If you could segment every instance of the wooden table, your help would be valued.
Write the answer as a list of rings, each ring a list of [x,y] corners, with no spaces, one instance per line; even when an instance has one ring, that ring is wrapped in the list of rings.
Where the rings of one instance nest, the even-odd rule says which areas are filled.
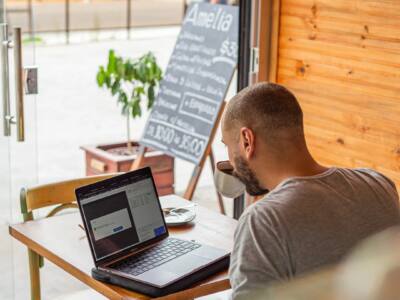
[[[78,212],[13,225],[9,227],[10,234],[25,245],[87,285],[111,299],[149,299],[147,296],[112,285],[100,282],[91,277],[91,269],[94,265],[85,233],[77,224],[81,224],[81,218]],[[178,228],[169,228],[170,236],[191,240],[225,249],[231,250],[233,243],[233,235],[237,222],[233,219],[198,205],[196,209],[197,216],[193,224]],[[230,288],[226,270],[183,291],[159,298],[157,299],[188,299],[211,294]],[[190,204],[190,202],[176,196],[171,195],[159,198],[163,207],[182,206]]]

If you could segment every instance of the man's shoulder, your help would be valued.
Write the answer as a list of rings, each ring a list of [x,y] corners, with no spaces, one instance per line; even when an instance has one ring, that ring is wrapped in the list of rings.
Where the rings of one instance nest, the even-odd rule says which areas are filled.
[[[388,177],[380,172],[373,169],[367,168],[363,168],[347,169],[343,168],[338,170],[342,171],[341,172],[349,174],[349,178],[354,177],[355,180],[361,178],[363,182],[367,182],[369,186],[374,187],[380,187],[388,191],[390,190],[397,195],[397,191],[395,183]]]
[[[395,187],[395,183],[388,177],[382,173],[379,172],[373,169],[367,168],[357,168],[355,169],[350,169],[354,172],[355,172],[376,178],[380,180],[382,180],[386,183],[390,184],[391,186]]]
[[[375,170],[367,168],[358,168],[352,169],[335,167],[325,174],[318,176],[307,178],[291,178],[282,183],[260,200],[246,208],[244,214],[246,218],[253,215],[277,218],[282,215],[286,216],[288,212],[292,212],[310,205],[323,198],[329,198],[333,190],[339,193],[343,190],[343,195],[349,191],[364,190],[366,186],[382,195],[387,195],[394,199],[398,199],[396,187],[393,181],[381,173]]]
[[[244,211],[239,221],[244,222],[251,223],[258,222],[264,223],[263,225],[271,224],[277,222],[281,213],[282,209],[291,202],[291,199],[295,198],[295,190],[291,188],[286,188],[285,191],[279,191],[271,192],[267,194],[261,199],[254,203],[248,206]]]

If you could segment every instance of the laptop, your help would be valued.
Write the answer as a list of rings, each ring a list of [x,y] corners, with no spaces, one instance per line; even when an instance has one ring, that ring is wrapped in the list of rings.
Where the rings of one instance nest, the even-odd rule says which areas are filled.
[[[79,208],[95,265],[92,271],[92,276],[99,280],[118,285],[152,296],[160,296],[184,289],[192,284],[228,267],[229,263],[229,251],[209,246],[196,242],[169,237],[168,231],[150,168],[147,167],[120,175],[76,189],[76,197]]]

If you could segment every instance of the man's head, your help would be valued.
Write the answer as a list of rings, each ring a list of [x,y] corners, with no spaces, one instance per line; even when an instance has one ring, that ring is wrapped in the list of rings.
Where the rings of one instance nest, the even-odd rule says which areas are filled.
[[[303,153],[306,149],[303,128],[303,116],[301,108],[294,95],[288,90],[282,86],[270,83],[259,83],[244,89],[230,100],[225,110],[222,121],[222,138],[228,149],[229,159],[234,168],[234,174],[246,185],[247,191],[250,195],[258,195],[266,193],[270,187],[266,186],[263,179],[274,168],[280,163],[284,164],[289,158],[297,153]]]

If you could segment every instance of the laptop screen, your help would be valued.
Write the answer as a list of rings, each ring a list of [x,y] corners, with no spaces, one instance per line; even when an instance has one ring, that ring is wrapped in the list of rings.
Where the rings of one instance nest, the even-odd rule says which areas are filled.
[[[150,171],[142,173],[142,169],[106,180],[106,181],[94,184],[92,189],[82,193],[78,188],[77,193],[82,215],[96,261],[103,259],[145,242],[149,241],[166,233],[166,229],[157,194],[153,182]]]

